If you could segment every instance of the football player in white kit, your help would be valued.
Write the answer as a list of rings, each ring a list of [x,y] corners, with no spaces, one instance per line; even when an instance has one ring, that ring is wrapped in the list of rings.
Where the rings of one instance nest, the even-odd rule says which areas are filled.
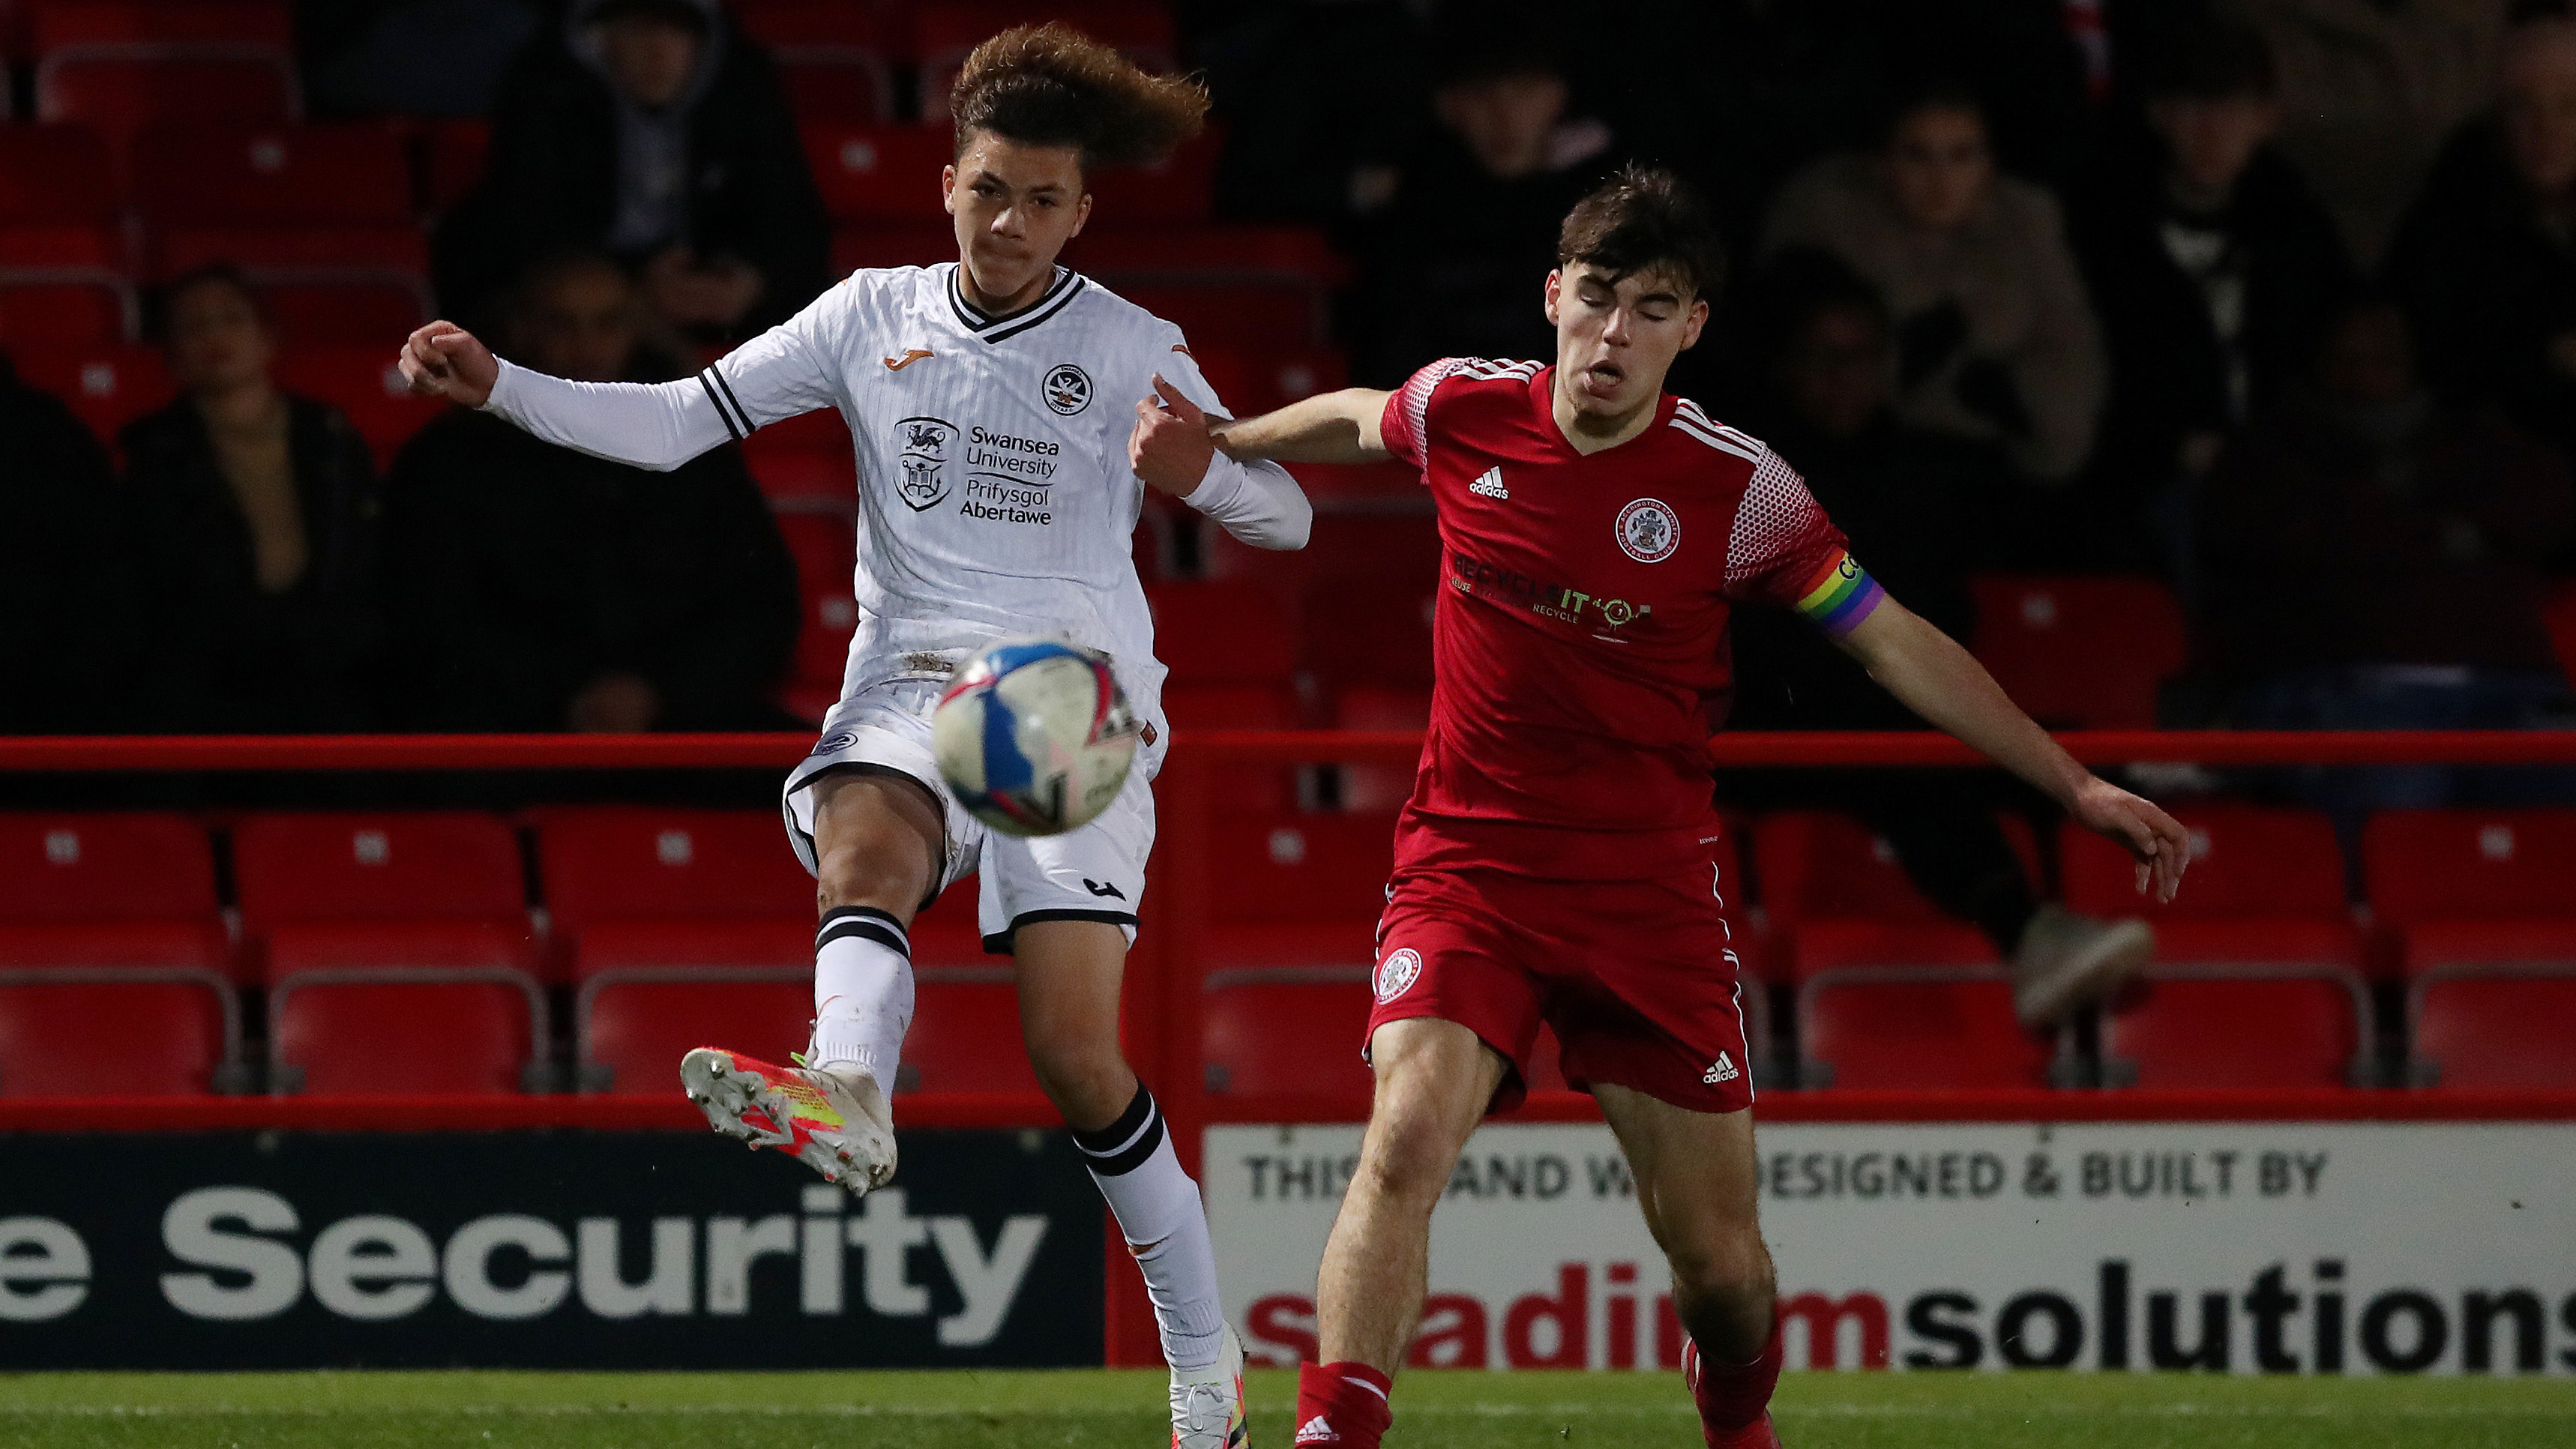
[[[1070,1126],[1144,1273],[1170,1369],[1173,1444],[1193,1449],[1242,1444],[1241,1349],[1221,1310],[1201,1194],[1177,1161],[1158,1110],[1118,1047],[1119,984],[1154,830],[1150,780],[1168,742],[1148,613],[1130,551],[1145,484],[1177,496],[1257,547],[1301,548],[1312,514],[1295,481],[1273,464],[1240,465],[1212,449],[1203,410],[1218,408],[1178,329],[1054,262],[1089,216],[1088,167],[1153,160],[1199,129],[1208,98],[1194,81],[1148,75],[1076,31],[1053,25],[1005,31],[969,56],[951,94],[957,157],[941,179],[962,256],[958,264],[855,272],[795,316],[685,381],[656,385],[570,383],[498,361],[470,335],[442,321],[412,334],[400,363],[413,388],[493,411],[548,441],[646,468],[667,468],[786,416],[832,407],[850,424],[859,460],[857,623],[839,701],[783,792],[790,839],[817,881],[816,1016],[809,1053],[793,1068],[709,1048],[683,1059],[683,1083],[719,1131],[790,1152],[858,1193],[888,1181],[896,1164],[888,1097],[914,1002],[907,932],[914,914],[952,882],[980,868],[980,923],[989,949],[1015,956],[1024,1041],[1039,1080]],[[1112,806],[1088,826],[1025,840],[986,833],[943,786],[930,749],[931,710],[959,660],[1000,636],[1049,633],[1107,654],[1142,723],[1138,768]]]

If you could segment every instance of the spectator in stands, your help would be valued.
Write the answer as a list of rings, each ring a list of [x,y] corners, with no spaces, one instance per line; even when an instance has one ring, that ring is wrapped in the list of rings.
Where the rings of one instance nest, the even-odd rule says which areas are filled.
[[[714,0],[576,0],[563,26],[542,29],[503,81],[485,179],[439,229],[435,260],[443,309],[469,318],[500,295],[528,262],[570,245],[604,250],[633,267],[658,318],[696,341],[716,341],[753,332],[789,315],[822,289],[828,265],[828,223],[780,83],[766,56],[732,26]]]
[[[78,732],[119,725],[133,689],[131,587],[118,546],[115,484],[107,455],[95,437],[61,401],[20,381],[5,357],[0,357],[0,679],[0,735]]]
[[[1355,317],[1364,335],[1359,373],[1391,385],[1440,356],[1551,357],[1555,340],[1531,281],[1554,269],[1558,223],[1606,166],[1609,134],[1598,122],[1567,116],[1571,90],[1551,45],[1535,32],[1478,33],[1461,29],[1445,46],[1432,99],[1438,128],[1392,178],[1393,198],[1359,240],[1366,274]]]
[[[1896,318],[1897,410],[1909,423],[1966,438],[2002,441],[2025,476],[2045,484],[2069,481],[2089,454],[2105,390],[2105,363],[2095,319],[2064,236],[2058,203],[2041,188],[1997,173],[1980,104],[1964,89],[1935,84],[1895,107],[1877,155],[1839,154],[1816,164],[1786,185],[1766,225],[1765,251],[1806,243],[1833,252],[1880,289]]]
[[[2565,446],[2576,445],[2576,21],[2552,6],[2512,28],[2507,37],[2497,113],[2466,125],[2447,147],[2393,242],[2388,273],[2409,307],[2429,381],[2451,399],[2488,401]]]
[[[1894,353],[1886,309],[1874,289],[1828,255],[1802,247],[1781,253],[1754,278],[1746,294],[1761,302],[1770,399],[1754,416],[1764,439],[1806,477],[1810,488],[1890,594],[1962,641],[1972,636],[1976,612],[1966,579],[1979,547],[1979,501],[1994,497],[2005,465],[1987,448],[1908,425],[1889,403]],[[1994,819],[1994,803],[1976,775],[1954,770],[1765,770],[1721,775],[1720,794],[1744,807],[1834,808],[1856,815],[1887,841],[1911,879],[1938,907],[1979,926],[2014,973],[2016,1008],[2030,1026],[2046,1025],[2115,988],[2146,961],[2153,935],[2142,920],[2100,921],[2045,904]],[[1746,729],[1920,729],[1925,724],[1803,619],[1781,610],[1743,610],[1732,625],[1737,693],[1731,724]]]
[[[668,474],[644,471],[551,446],[488,414],[461,411],[434,422],[405,447],[393,466],[389,549],[408,715],[424,727],[479,730],[629,731],[785,727],[789,722],[766,698],[785,668],[800,622],[794,565],[738,450],[719,448]],[[532,271],[512,312],[511,350],[542,371],[581,381],[657,381],[681,371],[658,364],[645,346],[646,303],[614,260],[592,253],[553,258]]]
[[[2203,584],[2199,630],[2209,666],[2234,688],[2233,720],[2254,728],[2522,728],[2571,722],[2569,700],[2542,617],[2539,564],[2576,529],[2576,489],[2563,458],[2489,408],[2443,405],[2418,382],[2405,313],[2391,300],[2365,294],[2336,313],[2309,392],[2232,446],[2210,476],[2198,522]],[[2299,789],[2336,816],[2351,841],[2371,807],[2491,803],[2498,794],[2545,788],[2574,799],[2564,780],[2439,766],[2304,772]]]
[[[2139,522],[2132,501],[2172,496],[2212,465],[2230,433],[2305,375],[2325,311],[2353,285],[2353,270],[2334,223],[2296,169],[2269,144],[2279,122],[2277,69],[2262,33],[2240,22],[2214,21],[2179,39],[2146,84],[2150,135],[2137,152],[2102,168],[2080,213],[2077,236],[2109,346],[2113,384],[2097,469],[2129,526]]]
[[[2352,252],[2365,268],[2376,268],[2397,223],[2453,129],[2486,107],[2491,97],[2509,0],[2230,0],[2231,6],[2265,33],[2282,69],[2280,148],[2316,185]],[[2197,6],[2144,6],[2149,15],[2193,10]],[[2114,4],[2115,16],[2139,8]]]
[[[127,465],[125,508],[147,610],[145,642],[151,657],[149,723],[190,732],[328,732],[368,727],[384,640],[379,591],[381,494],[370,451],[350,421],[328,405],[282,393],[271,379],[278,339],[260,296],[237,270],[217,265],[176,278],[156,300],[154,327],[182,396],[168,407],[130,423],[119,436]]]

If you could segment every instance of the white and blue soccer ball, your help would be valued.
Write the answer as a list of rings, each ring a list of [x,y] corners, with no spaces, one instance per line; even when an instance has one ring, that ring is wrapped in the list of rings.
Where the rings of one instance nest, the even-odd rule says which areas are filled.
[[[1060,641],[1020,636],[994,643],[966,660],[939,701],[932,722],[933,749],[947,786],[970,813],[998,832],[1016,836],[1050,835],[1077,828],[1098,816],[1121,791],[1131,767],[1139,736],[1138,720],[1103,656]]]

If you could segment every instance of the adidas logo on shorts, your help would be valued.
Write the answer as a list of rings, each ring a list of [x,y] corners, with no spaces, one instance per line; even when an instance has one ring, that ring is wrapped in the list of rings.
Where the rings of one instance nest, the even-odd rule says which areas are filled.
[[[1717,1059],[1703,1076],[1702,1083],[1714,1085],[1734,1080],[1740,1075],[1739,1069],[1733,1061],[1730,1053],[1722,1051]]]
[[[1510,496],[1498,466],[1489,469],[1470,484],[1469,491],[1477,495],[1497,499],[1507,500]]]

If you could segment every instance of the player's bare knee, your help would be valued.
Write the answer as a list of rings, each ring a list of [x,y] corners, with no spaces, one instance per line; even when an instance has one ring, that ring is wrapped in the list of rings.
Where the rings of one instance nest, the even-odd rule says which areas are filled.
[[[1134,1095],[1136,1079],[1114,1041],[1030,1041],[1029,1058],[1042,1090],[1070,1124],[1087,1130],[1118,1119]]]
[[[1757,1231],[1749,1227],[1711,1226],[1677,1233],[1665,1250],[1676,1288],[1683,1299],[1733,1307],[1767,1304],[1773,1292],[1773,1270],[1769,1254]]]

